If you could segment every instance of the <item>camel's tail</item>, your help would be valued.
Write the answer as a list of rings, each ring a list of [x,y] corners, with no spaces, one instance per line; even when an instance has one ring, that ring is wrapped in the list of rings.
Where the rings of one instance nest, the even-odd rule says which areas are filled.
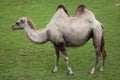
[[[101,53],[103,57],[103,66],[104,66],[107,55],[105,48],[105,44],[104,35],[104,31],[103,33],[101,43]],[[101,26],[103,30],[103,25],[101,25]]]

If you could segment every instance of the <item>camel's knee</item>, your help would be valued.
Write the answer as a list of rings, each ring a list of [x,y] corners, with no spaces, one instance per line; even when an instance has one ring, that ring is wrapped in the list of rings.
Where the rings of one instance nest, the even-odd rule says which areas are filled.
[[[107,54],[105,50],[104,49],[104,53],[103,57],[106,58],[107,56]]]
[[[100,52],[100,48],[98,48],[100,47],[96,48],[96,56],[100,57],[101,56]]]
[[[68,60],[68,56],[64,56],[64,59],[67,63]]]
[[[103,58],[103,60],[105,60],[107,56],[106,50],[104,49],[101,50],[101,51]]]

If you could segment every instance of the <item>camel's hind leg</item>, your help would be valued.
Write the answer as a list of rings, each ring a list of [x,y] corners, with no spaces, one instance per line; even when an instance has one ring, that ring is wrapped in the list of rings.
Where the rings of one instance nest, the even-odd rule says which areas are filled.
[[[101,49],[101,45],[103,33],[103,29],[100,27],[99,27],[94,30],[93,31],[93,43],[96,53],[96,62],[94,66],[89,73],[92,74],[96,73],[95,72],[96,67],[100,60],[101,54],[100,53]]]
[[[96,52],[96,63],[95,64],[89,73],[90,75],[91,73],[91,75],[95,73],[95,71],[96,67],[100,60],[101,55],[100,52],[100,43],[95,41],[94,40],[94,45]]]
[[[101,52],[103,59],[102,65],[100,69],[98,70],[102,72],[104,70],[105,62],[107,55],[106,51],[104,47],[105,43],[104,41],[104,37],[102,37],[101,48]]]
[[[102,53],[103,60],[102,67],[101,65],[100,71],[104,71],[103,70],[105,64],[106,56],[107,56],[104,46],[104,30],[103,25],[99,24],[96,24],[98,25],[94,28],[93,29],[93,34],[92,39],[93,37],[93,44],[95,48],[96,52],[96,62],[94,66],[90,72],[90,74],[94,74],[95,72],[96,67],[99,62],[101,56]],[[100,53],[101,51],[101,54]]]

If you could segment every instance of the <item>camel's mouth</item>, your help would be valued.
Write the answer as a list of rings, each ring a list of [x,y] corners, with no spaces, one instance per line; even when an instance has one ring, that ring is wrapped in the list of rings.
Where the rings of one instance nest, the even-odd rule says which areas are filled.
[[[13,25],[12,28],[13,31],[18,30],[22,30],[24,28],[19,28]]]
[[[13,25],[11,29],[14,31],[16,30],[14,26]]]

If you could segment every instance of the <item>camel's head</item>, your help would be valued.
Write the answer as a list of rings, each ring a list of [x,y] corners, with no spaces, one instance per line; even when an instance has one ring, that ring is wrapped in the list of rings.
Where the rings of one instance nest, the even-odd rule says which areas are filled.
[[[23,17],[19,19],[12,27],[13,30],[17,30],[24,29],[24,27],[25,27],[27,22],[27,18],[25,17]]]

